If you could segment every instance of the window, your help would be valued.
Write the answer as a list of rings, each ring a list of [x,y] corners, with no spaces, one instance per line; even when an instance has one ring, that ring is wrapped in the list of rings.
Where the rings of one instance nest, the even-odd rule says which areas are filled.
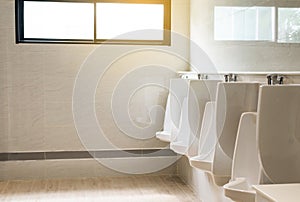
[[[146,30],[148,29],[163,30],[164,9],[162,4],[154,4],[150,5],[144,4],[131,4],[109,3],[97,3],[97,27],[101,28],[97,30],[97,39],[107,39],[112,38],[132,40],[138,39],[141,40],[163,40],[163,32],[158,32],[158,35],[148,35],[138,36],[130,35],[122,36],[122,33],[132,32],[136,30]]]
[[[214,10],[214,40],[233,41],[269,41],[279,43],[300,43],[300,6],[293,4],[297,7],[284,7],[290,3],[286,2],[281,5],[265,7],[256,7],[220,6],[216,6]]]
[[[94,25],[93,4],[87,3],[46,2],[24,1],[24,39],[70,39],[74,40],[75,39],[92,40],[94,33],[93,27]]]
[[[278,8],[278,42],[285,43],[299,43],[300,41],[300,8]]]
[[[269,41],[273,40],[274,36],[273,28],[274,14],[274,8],[270,7],[215,7],[215,11],[214,26],[215,26],[214,35],[215,40],[227,40],[250,41]]]
[[[139,1],[133,0],[37,0],[16,0],[16,37],[17,43],[41,43],[45,42],[50,43],[104,43],[131,44],[147,44],[170,45],[171,7],[171,0],[143,0]]]

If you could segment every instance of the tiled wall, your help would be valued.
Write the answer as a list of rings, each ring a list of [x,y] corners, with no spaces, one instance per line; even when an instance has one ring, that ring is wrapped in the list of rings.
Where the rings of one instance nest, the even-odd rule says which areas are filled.
[[[79,138],[74,124],[72,110],[72,96],[75,80],[80,67],[85,60],[98,46],[94,45],[33,44],[15,44],[15,37],[14,0],[0,0],[0,7],[0,139],[0,153],[11,152],[16,152],[20,153],[27,152],[64,151],[82,151],[86,149]],[[139,56],[139,60],[122,60],[114,64],[106,73],[97,89],[95,102],[97,117],[110,141],[118,147],[124,149],[163,148],[168,145],[153,138],[142,140],[132,138],[122,133],[116,126],[113,120],[110,107],[111,103],[111,98],[115,85],[120,78],[135,67],[143,64],[146,60],[152,64],[161,61],[169,62],[172,73],[161,75],[159,79],[163,82],[168,83],[170,78],[175,76],[175,72],[179,70],[185,70],[188,66],[185,62],[163,54],[145,53]],[[54,160],[22,161],[16,161],[0,162],[0,179],[10,179],[52,177],[81,177],[111,175],[120,175],[117,171],[111,170],[91,159]],[[185,0],[172,0],[172,30],[185,36],[189,36],[189,2]],[[162,171],[163,174],[172,174],[176,172],[176,166],[174,165]],[[142,108],[145,101],[143,96],[137,97],[133,101]],[[181,45],[187,59],[189,55],[189,43]],[[162,105],[167,94],[163,91],[162,97],[157,102]],[[133,113],[140,113],[141,110],[133,108]],[[85,134],[89,135],[89,129],[87,125]],[[102,61],[98,61],[100,68]],[[153,88],[151,92],[156,92]]]
[[[74,124],[72,110],[72,96],[75,79],[81,65],[88,56],[98,46],[88,45],[23,44],[15,44],[14,15],[14,0],[2,0],[0,4],[0,117],[0,152],[54,151],[72,151],[85,150],[77,134]],[[124,74],[138,65],[143,65],[145,59],[152,55],[154,60],[170,61],[169,57],[162,55],[158,56],[151,53],[145,53],[135,65],[127,57],[127,61],[120,61],[112,66],[106,73],[101,83],[98,87],[95,100],[99,123],[101,122],[108,137],[117,144],[117,147],[126,148],[155,148],[164,147],[165,145],[154,138],[142,141],[131,138],[123,134],[115,125],[110,110],[111,98],[115,85]],[[172,24],[173,30],[187,36],[189,35],[189,4],[182,0],[174,0],[172,4],[172,10],[173,14]],[[173,71],[182,70],[188,66],[183,62],[176,59],[174,62]],[[167,83],[170,77],[176,76],[174,74],[161,75],[161,80]],[[145,100],[137,98],[136,103],[142,105]],[[189,51],[188,44],[185,44],[187,55]],[[163,96],[166,97],[166,91]],[[99,64],[101,67],[101,60]]]

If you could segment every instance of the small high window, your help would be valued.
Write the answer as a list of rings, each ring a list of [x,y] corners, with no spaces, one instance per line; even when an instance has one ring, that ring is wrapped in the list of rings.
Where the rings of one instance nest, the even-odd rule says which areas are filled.
[[[171,9],[171,0],[143,0],[139,1],[131,0],[46,0],[42,1],[32,0],[16,0],[16,37],[17,43],[41,43],[45,42],[50,43],[99,43],[136,44],[147,44],[170,45]]]
[[[300,43],[300,7],[298,3],[286,1],[280,4],[267,7],[255,7],[257,6],[250,7],[228,6],[215,6],[214,11],[214,39],[217,41],[267,41],[275,43]]]
[[[285,43],[300,43],[300,8],[278,8],[278,42]]]
[[[247,41],[272,41],[274,37],[274,31],[273,27],[274,21],[274,15],[275,9],[272,7],[215,7],[214,14],[214,39],[217,40]]]

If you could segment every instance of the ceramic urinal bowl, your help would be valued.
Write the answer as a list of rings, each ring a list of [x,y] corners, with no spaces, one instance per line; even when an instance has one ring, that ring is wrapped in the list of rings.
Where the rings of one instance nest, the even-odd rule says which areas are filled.
[[[166,142],[170,142],[171,140],[171,133],[172,123],[170,111],[170,95],[168,95],[167,101],[165,114],[164,121],[163,131],[156,132],[156,138],[157,138],[162,141]]]
[[[215,147],[217,140],[215,122],[215,105],[216,105],[215,101],[211,102],[207,102],[206,105],[203,117],[202,125],[200,135],[198,151],[197,155],[190,158],[190,165],[195,168],[210,172],[212,170],[212,166],[213,158]]]
[[[162,141],[167,142],[169,142],[177,136],[179,129],[180,118],[183,104],[185,97],[186,99],[189,84],[189,80],[182,79],[178,78],[174,79],[170,79],[170,86],[169,93],[167,101],[165,114],[163,131],[160,131],[156,133],[156,137]]]
[[[244,82],[241,83],[237,82],[235,83],[219,83],[218,86],[216,102],[216,133],[218,140],[215,148],[213,161],[212,168],[212,172],[216,185],[222,186],[228,182],[231,176],[232,163],[235,145],[239,122],[241,117],[242,113],[247,112],[256,112],[257,110],[259,83],[249,82],[248,83]]]
[[[256,137],[256,121],[257,113],[251,112],[247,112],[242,115],[240,121],[235,147],[233,160],[232,171],[232,177],[230,182],[224,185],[224,189],[225,195],[235,201],[251,202],[255,202],[256,193],[250,186],[260,184],[261,173],[261,169],[258,157],[258,153]]]
[[[183,106],[181,115],[179,131],[177,137],[171,143],[170,148],[175,152],[179,154],[185,155],[189,157],[197,155],[199,137],[202,121],[205,106],[207,102],[215,99],[217,84],[221,80],[191,80],[190,83],[187,96],[183,102]]]
[[[258,111],[258,117],[257,136],[260,162],[264,172],[271,182],[278,184],[285,183],[300,183],[300,85],[283,85],[281,86],[262,86],[260,92],[260,97]]]

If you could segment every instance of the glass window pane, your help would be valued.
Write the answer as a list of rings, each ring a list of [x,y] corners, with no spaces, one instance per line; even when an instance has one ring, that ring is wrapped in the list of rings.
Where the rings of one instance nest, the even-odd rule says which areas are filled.
[[[275,8],[271,8],[271,9],[267,7],[260,7],[257,14],[258,14],[258,19],[259,19],[257,23],[258,28],[257,33],[258,31],[258,36],[263,40],[274,40],[275,30],[274,28],[275,24]]]
[[[273,29],[274,19],[274,7],[215,7],[214,20],[214,36],[215,40],[237,40],[241,41],[262,40],[270,41],[273,40],[274,33]]]
[[[116,3],[97,3],[97,39],[113,39],[136,40],[163,40],[164,18],[164,8],[163,4],[148,4]],[[150,34],[146,32],[141,35],[131,34],[127,34],[127,33],[139,30],[146,30],[151,29],[160,30],[160,31]],[[122,36],[122,34],[126,34],[126,36]]]
[[[24,1],[24,38],[35,38],[58,39],[94,39],[94,8],[92,3],[81,3],[59,2],[46,2],[28,1]]]
[[[299,43],[300,41],[300,8],[279,8],[278,11],[278,42],[289,43]]]
[[[233,40],[233,32],[232,13],[233,11],[231,7],[215,7],[214,18],[214,38],[217,40]]]

